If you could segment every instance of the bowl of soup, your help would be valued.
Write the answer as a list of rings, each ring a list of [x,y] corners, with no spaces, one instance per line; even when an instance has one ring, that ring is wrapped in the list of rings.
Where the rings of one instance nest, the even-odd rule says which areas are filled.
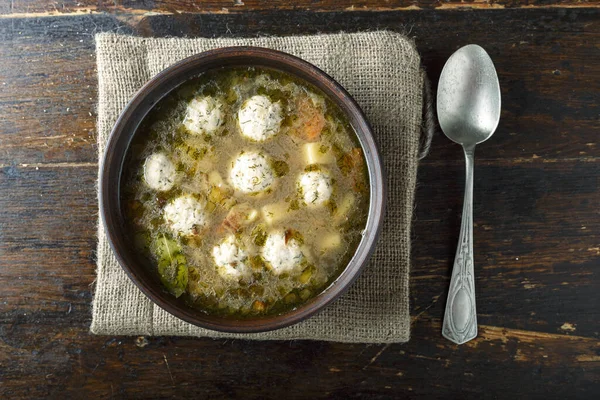
[[[138,91],[117,120],[106,147],[100,175],[100,210],[109,242],[122,268],[143,293],[163,309],[190,323],[213,330],[238,333],[268,331],[294,324],[316,313],[347,290],[363,269],[375,247],[384,214],[385,184],[383,168],[371,129],[360,107],[342,87],[320,69],[296,57],[273,50],[251,47],[229,47],[198,54],[165,69]]]

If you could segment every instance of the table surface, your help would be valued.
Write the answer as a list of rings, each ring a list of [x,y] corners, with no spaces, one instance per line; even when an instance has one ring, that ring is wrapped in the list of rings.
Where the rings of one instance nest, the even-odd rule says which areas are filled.
[[[399,397],[476,398],[600,398],[600,145],[600,10],[598,2],[549,0],[399,1],[306,0],[280,2],[276,10],[270,2],[254,0],[214,1],[11,0],[0,3],[0,398],[76,397],[232,397],[395,398]],[[438,133],[434,138],[430,155],[420,163],[414,222],[411,282],[412,339],[408,344],[370,345],[301,341],[262,342],[166,337],[99,337],[88,334],[95,272],[97,155],[95,141],[97,83],[93,37],[96,32],[109,31],[151,36],[246,36],[347,31],[386,28],[414,36],[426,70],[435,84],[446,58],[461,45],[478,42],[488,50],[499,72],[503,101],[502,119],[495,136],[477,149],[474,200],[476,284],[480,329],[478,338],[459,347],[441,338],[440,327],[459,228],[463,185],[463,161],[460,148]]]

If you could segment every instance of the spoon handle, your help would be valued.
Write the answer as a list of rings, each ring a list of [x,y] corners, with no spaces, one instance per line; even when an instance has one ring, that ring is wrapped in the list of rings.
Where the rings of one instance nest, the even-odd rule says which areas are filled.
[[[465,190],[460,235],[452,273],[451,281],[446,305],[442,331],[444,337],[457,344],[462,344],[477,337],[477,322],[475,296],[473,252],[473,227],[472,208],[474,157],[474,146],[464,147],[466,166],[466,173]]]

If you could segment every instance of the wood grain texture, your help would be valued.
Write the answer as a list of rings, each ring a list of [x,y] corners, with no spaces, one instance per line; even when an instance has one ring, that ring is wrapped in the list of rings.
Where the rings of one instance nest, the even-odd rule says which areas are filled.
[[[600,77],[600,9],[372,12],[270,12],[141,17],[133,13],[0,19],[0,398],[234,397],[339,398],[597,398],[600,394],[600,214],[600,151],[596,142],[600,128],[598,97]],[[140,34],[188,36],[286,34],[361,30],[383,28],[407,32],[414,37],[430,77],[436,82],[445,60],[455,49],[470,42],[481,43],[491,54],[500,76],[504,104],[501,124],[494,138],[477,148],[475,178],[475,254],[480,337],[460,347],[441,338],[441,320],[460,221],[463,169],[461,150],[440,134],[434,138],[431,154],[420,165],[413,235],[413,269],[411,274],[412,338],[408,344],[379,346],[310,342],[256,342],[177,338],[94,337],[88,334],[95,263],[96,201],[95,97],[96,85],[93,33],[99,31],[136,32]],[[45,7],[47,3],[29,2],[30,6]]]
[[[529,8],[564,7],[582,7],[599,6],[596,0],[438,0],[290,0],[272,2],[261,0],[103,0],[10,0],[0,6],[0,14],[9,15],[53,15],[98,12],[141,14],[149,12],[168,14],[193,13],[242,13],[250,11],[261,11],[286,10],[319,12],[338,11],[380,11],[434,9],[500,9],[525,7]]]

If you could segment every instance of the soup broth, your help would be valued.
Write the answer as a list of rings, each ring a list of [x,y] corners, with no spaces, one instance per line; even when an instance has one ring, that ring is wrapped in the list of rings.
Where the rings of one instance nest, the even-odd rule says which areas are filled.
[[[207,72],[185,83],[158,103],[142,123],[129,149],[121,185],[121,203],[134,246],[149,259],[149,266],[159,277],[165,288],[176,297],[183,296],[188,304],[209,313],[240,318],[281,313],[298,306],[323,291],[341,272],[354,254],[366,224],[369,204],[369,186],[365,160],[354,131],[340,110],[317,89],[286,74],[262,68],[226,68]]]

